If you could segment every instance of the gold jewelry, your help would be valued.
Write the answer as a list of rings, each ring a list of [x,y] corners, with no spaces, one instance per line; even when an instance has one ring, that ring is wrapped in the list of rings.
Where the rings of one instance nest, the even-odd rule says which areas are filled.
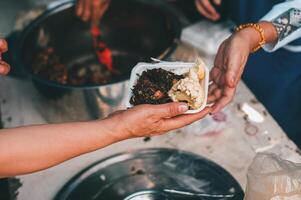
[[[237,32],[246,28],[249,28],[250,27],[254,29],[260,34],[261,40],[258,45],[257,47],[256,45],[256,47],[252,49],[252,53],[256,52],[257,51],[261,48],[266,44],[265,34],[264,31],[260,25],[255,23],[249,23],[240,25],[236,28],[236,32]]]

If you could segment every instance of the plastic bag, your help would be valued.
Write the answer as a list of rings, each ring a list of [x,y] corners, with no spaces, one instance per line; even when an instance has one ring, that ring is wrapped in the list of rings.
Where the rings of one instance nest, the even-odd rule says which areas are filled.
[[[292,162],[284,160],[273,154],[258,154],[255,158],[249,169],[248,174],[248,180],[245,198],[245,200],[301,200],[301,164],[296,164]]]

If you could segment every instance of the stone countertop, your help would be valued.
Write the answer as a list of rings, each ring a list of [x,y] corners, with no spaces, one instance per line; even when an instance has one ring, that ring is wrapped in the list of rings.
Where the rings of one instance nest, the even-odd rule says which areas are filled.
[[[286,159],[301,163],[301,157],[297,148],[294,143],[289,140],[283,131],[262,105],[254,96],[248,88],[241,82],[238,88],[237,93],[232,103],[225,109],[221,112],[213,116],[209,116],[185,128],[177,130],[161,136],[154,137],[149,140],[145,140],[141,138],[124,141],[94,152],[75,158],[57,166],[37,173],[17,177],[21,180],[22,186],[18,191],[19,192],[18,199],[23,200],[48,200],[52,199],[68,180],[84,168],[97,161],[117,153],[144,148],[153,148],[157,147],[174,148],[192,152],[203,156],[219,164],[231,173],[239,182],[244,189],[246,185],[246,176],[248,167],[257,152],[272,152]],[[5,128],[33,124],[47,123],[36,109],[36,104],[39,100],[31,82],[27,80],[20,80],[9,77],[1,77],[0,82],[0,102],[2,119]],[[246,107],[254,109],[257,114],[259,113],[262,118],[259,122],[252,121],[252,115],[244,111]],[[207,63],[212,63],[212,57],[207,56]],[[179,54],[183,55],[180,48],[175,55]]]
[[[36,173],[19,177],[23,185],[19,190],[19,199],[26,200],[52,199],[61,187],[73,176],[87,166],[101,159],[114,154],[122,152],[136,149],[158,147],[175,148],[196,153],[216,162],[229,171],[239,182],[244,189],[246,182],[246,177],[247,169],[253,158],[257,152],[273,152],[284,158],[297,162],[301,162],[301,157],[298,153],[297,147],[287,138],[285,134],[265,109],[255,98],[245,85],[241,83],[234,101],[222,112],[214,116],[209,116],[202,120],[182,129],[177,130],[161,136],[154,137],[147,141],[141,138],[124,141],[100,150],[73,159],[53,168]],[[32,82],[5,77],[0,79],[1,94],[0,94],[2,117],[5,127],[12,127],[31,124],[46,123],[35,109],[35,100],[32,88]],[[256,123],[249,120],[245,113],[240,109],[246,103],[264,115],[264,122],[260,123]]]

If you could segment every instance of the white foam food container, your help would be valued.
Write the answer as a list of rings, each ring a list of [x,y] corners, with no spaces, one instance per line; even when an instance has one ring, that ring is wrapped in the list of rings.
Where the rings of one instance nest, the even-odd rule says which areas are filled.
[[[157,68],[161,68],[163,69],[174,73],[180,75],[187,73],[189,69],[195,66],[195,63],[179,62],[173,62],[160,61],[160,62],[155,64],[149,63],[138,63],[132,70],[129,84],[128,97],[127,95],[126,106],[129,108],[134,106],[130,103],[130,100],[132,96],[133,95],[132,90],[135,85],[136,84],[139,77],[142,73],[144,71]],[[184,114],[190,114],[197,113],[204,109],[205,108],[207,104],[207,100],[209,83],[209,72],[208,68],[204,65],[205,71],[205,77],[204,77],[202,85],[204,90],[204,99],[203,104],[199,109],[195,110],[189,110]]]

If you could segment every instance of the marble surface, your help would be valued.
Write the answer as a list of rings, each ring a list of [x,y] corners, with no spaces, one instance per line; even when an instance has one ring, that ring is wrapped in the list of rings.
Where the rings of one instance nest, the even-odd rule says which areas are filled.
[[[246,182],[246,175],[247,169],[253,158],[257,152],[273,152],[284,158],[297,162],[301,162],[301,158],[296,147],[287,137],[270,115],[266,112],[264,107],[258,102],[245,85],[241,83],[234,101],[222,112],[215,116],[210,116],[185,128],[171,132],[165,135],[151,138],[147,143],[142,139],[136,139],[128,140],[94,152],[73,159],[53,168],[36,173],[19,177],[23,185],[19,190],[19,194],[18,199],[27,200],[52,199],[62,186],[73,176],[87,166],[105,157],[121,152],[137,149],[159,147],[174,148],[192,152],[208,158],[218,163],[230,172],[239,182],[244,189]],[[31,81],[17,80],[6,77],[0,79],[0,95],[2,116],[5,127],[12,127],[33,124],[45,123],[45,121],[35,109],[35,94],[28,91],[33,91]],[[245,113],[241,111],[241,107],[245,102],[254,108],[264,116],[264,123],[256,123],[248,120]]]

